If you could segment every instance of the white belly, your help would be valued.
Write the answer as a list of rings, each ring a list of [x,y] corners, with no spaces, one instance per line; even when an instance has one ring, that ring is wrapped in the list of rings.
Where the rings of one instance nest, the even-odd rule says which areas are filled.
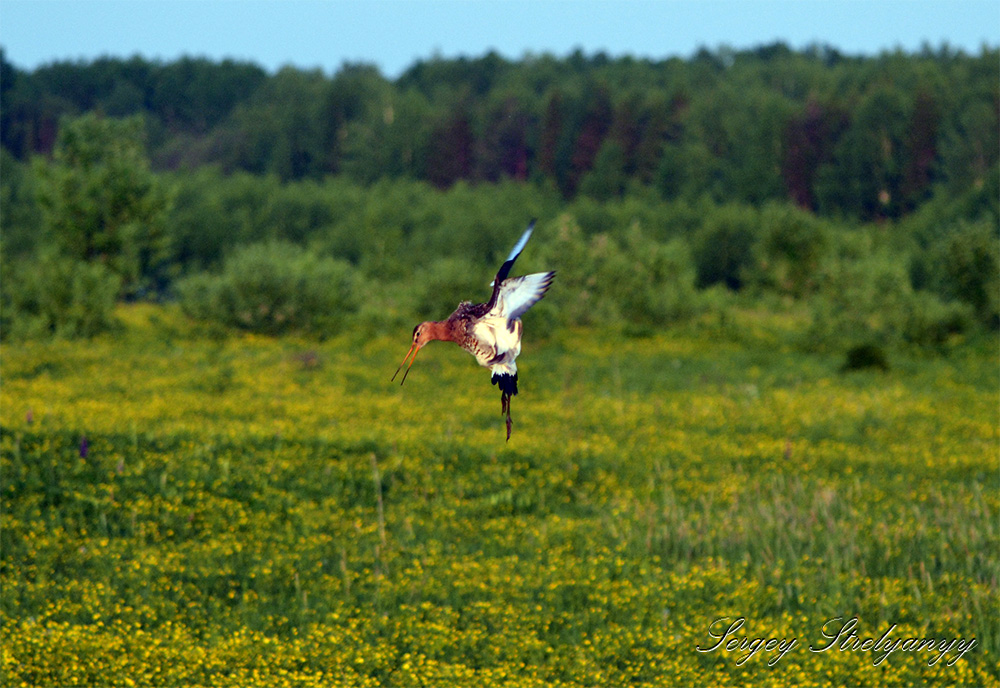
[[[484,318],[475,324],[472,332],[480,344],[476,352],[476,358],[480,365],[493,369],[501,368],[512,374],[516,371],[515,360],[521,349],[521,340],[523,325],[519,319],[514,321],[513,331],[507,327],[507,318]]]

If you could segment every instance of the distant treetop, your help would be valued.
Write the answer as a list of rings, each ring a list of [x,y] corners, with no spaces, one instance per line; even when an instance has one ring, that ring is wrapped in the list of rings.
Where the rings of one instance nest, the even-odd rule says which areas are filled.
[[[1000,50],[984,48],[979,56],[927,45],[918,53],[889,52],[873,57],[848,57],[830,45],[813,45],[799,51],[775,42],[748,50],[702,49],[688,59],[650,60],[575,52],[561,59],[543,53],[509,61],[493,51],[477,58],[419,60],[393,82],[369,65],[346,64],[333,75],[287,67],[272,75],[252,63],[186,57],[173,62],[104,58],[90,62],[58,62],[25,72],[10,64],[0,49],[0,143],[16,159],[51,154],[64,118],[90,113],[114,118],[144,114],[148,151],[155,170],[219,167],[224,171],[275,175],[284,180],[343,175],[366,184],[386,177],[425,180],[443,188],[460,181],[479,183],[507,178],[554,185],[567,198],[581,193],[608,198],[635,186],[652,187],[665,198],[701,196],[754,203],[784,199],[820,213],[866,220],[897,217],[915,209],[939,183],[958,190],[984,183],[1000,152]]]

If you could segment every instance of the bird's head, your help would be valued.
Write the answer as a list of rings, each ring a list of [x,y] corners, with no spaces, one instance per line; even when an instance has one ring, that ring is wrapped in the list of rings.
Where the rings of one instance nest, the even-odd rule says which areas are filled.
[[[401,386],[405,380],[410,368],[415,360],[416,355],[419,350],[430,341],[437,338],[433,336],[433,322],[422,322],[413,329],[412,343],[410,348],[391,380],[394,380],[399,371],[409,359],[409,363],[401,381]]]

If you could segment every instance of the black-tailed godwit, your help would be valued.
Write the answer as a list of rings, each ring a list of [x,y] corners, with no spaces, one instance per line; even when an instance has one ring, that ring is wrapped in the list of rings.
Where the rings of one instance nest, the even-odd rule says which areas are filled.
[[[501,412],[506,414],[507,441],[511,433],[510,399],[517,394],[518,375],[515,360],[520,353],[523,327],[520,317],[545,295],[555,275],[554,271],[509,278],[508,274],[531,236],[535,222],[533,219],[500,268],[492,284],[493,289],[490,299],[484,303],[474,304],[468,301],[461,302],[453,313],[444,321],[429,321],[418,324],[414,329],[411,347],[394,375],[392,381],[409,359],[409,363],[400,383],[404,382],[418,351],[429,342],[435,340],[452,341],[476,357],[479,364],[490,369],[492,384],[497,385],[501,392]]]

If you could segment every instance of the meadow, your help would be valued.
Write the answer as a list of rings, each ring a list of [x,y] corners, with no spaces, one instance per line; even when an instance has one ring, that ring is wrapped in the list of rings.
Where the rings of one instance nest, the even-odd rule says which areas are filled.
[[[1000,504],[998,386],[995,340],[957,342],[941,355],[894,352],[890,370],[841,371],[842,357],[788,346],[779,320],[746,311],[725,326],[694,322],[674,331],[633,338],[614,330],[563,328],[547,334],[538,316],[528,313],[512,439],[506,444],[498,394],[468,354],[437,343],[421,352],[403,388],[388,381],[409,345],[410,330],[344,333],[328,340],[244,335],[191,325],[173,309],[137,304],[119,307],[120,329],[90,341],[5,343],[0,401],[2,681],[5,686],[397,686],[1000,685]],[[945,651],[875,651],[859,642],[884,636],[965,641]],[[854,616],[859,643],[814,652]],[[726,629],[742,617],[745,624],[713,651]]]

